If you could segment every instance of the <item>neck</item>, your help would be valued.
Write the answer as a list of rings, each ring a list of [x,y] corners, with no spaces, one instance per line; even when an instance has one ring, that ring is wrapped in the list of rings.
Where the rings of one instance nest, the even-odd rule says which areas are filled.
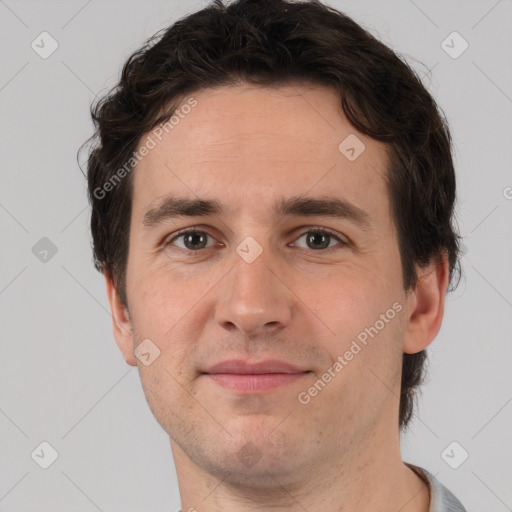
[[[286,475],[272,474],[270,466],[265,469],[265,475],[259,474],[242,481],[238,473],[213,474],[195,464],[177,444],[170,440],[176,467],[183,512],[247,512],[257,510],[261,512],[323,512],[327,511],[340,512],[429,512],[429,492],[427,484],[401,461],[399,434],[392,436],[383,437],[375,435],[368,437],[352,453],[340,455],[333,449],[333,456],[321,464],[309,468],[306,463],[302,469]]]

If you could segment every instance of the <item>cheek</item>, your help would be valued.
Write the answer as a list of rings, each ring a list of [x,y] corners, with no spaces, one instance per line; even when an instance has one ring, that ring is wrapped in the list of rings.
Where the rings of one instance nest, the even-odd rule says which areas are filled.
[[[397,366],[401,360],[402,344],[404,335],[405,307],[405,299],[400,281],[394,283],[388,276],[384,279],[364,278],[362,272],[352,274],[346,273],[339,277],[333,276],[323,290],[309,288],[309,299],[315,306],[315,311],[332,332],[325,346],[333,362],[340,356],[359,374],[363,373],[368,377],[368,369],[373,369],[376,373],[380,372],[394,381]]]
[[[143,336],[152,337],[163,339],[170,336],[173,330],[177,329],[181,320],[193,311],[200,301],[201,297],[205,293],[203,286],[191,285],[190,279],[178,276],[169,269],[156,266],[144,269],[144,265],[140,265],[138,269],[132,268],[132,279],[127,281],[127,287],[130,304],[130,309],[137,320],[138,326],[144,328]]]
[[[312,281],[303,291],[305,301],[314,306],[315,311],[322,318],[328,318],[332,324],[332,328],[339,336],[353,336],[379,319],[379,315],[389,309],[399,296],[398,290],[372,271],[367,271],[363,268],[354,266],[353,268],[340,268],[333,272],[315,285]]]

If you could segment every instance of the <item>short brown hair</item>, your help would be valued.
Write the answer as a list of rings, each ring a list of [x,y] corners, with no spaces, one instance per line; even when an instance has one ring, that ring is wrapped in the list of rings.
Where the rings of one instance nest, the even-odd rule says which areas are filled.
[[[89,197],[92,208],[91,225],[96,269],[112,276],[122,302],[127,308],[126,275],[131,211],[132,181],[130,172],[105,193],[104,184],[112,180],[134,154],[142,136],[169,119],[181,100],[193,92],[206,88],[242,83],[270,86],[299,82],[330,86],[339,93],[341,108],[352,125],[362,133],[387,144],[389,155],[389,166],[386,179],[400,249],[404,290],[414,289],[418,278],[416,270],[443,255],[448,257],[451,283],[460,272],[458,235],[453,224],[456,184],[451,152],[451,137],[444,116],[416,73],[404,60],[346,15],[315,0],[298,2],[279,0],[238,0],[226,5],[220,0],[215,0],[207,7],[183,18],[152,37],[125,62],[119,84],[90,108],[96,131],[88,142],[95,142],[89,153],[87,171]],[[415,390],[423,380],[426,352],[403,355],[399,426],[404,429],[412,416]]]

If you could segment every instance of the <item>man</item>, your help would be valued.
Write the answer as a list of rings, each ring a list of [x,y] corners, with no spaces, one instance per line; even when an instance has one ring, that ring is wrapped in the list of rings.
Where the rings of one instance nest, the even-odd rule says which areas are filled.
[[[104,273],[112,314],[115,339],[128,364],[138,366],[145,395],[155,418],[169,435],[177,472],[183,511],[345,511],[420,512],[463,511],[461,503],[426,470],[401,461],[399,438],[412,416],[414,392],[422,379],[425,350],[440,330],[446,293],[458,270],[458,236],[452,224],[456,187],[448,127],[418,77],[399,57],[346,16],[317,2],[300,2],[240,0],[229,5],[217,2],[183,19],[154,38],[126,62],[119,85],[93,108],[97,142],[88,159],[88,180],[96,267]]]

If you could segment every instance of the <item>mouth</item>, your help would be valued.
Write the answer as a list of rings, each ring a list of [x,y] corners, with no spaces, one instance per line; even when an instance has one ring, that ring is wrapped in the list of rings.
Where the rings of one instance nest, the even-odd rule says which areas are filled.
[[[268,391],[290,384],[300,379],[309,374],[309,371],[297,374],[288,373],[284,374],[275,373],[269,374],[206,374],[213,382],[225,388],[243,393],[256,393]]]
[[[275,360],[269,360],[257,363],[250,363],[246,361],[233,359],[221,362],[211,367],[202,374],[214,383],[224,388],[241,393],[254,394],[268,391],[288,385],[310,374],[311,371],[302,369],[296,366],[286,362]]]

